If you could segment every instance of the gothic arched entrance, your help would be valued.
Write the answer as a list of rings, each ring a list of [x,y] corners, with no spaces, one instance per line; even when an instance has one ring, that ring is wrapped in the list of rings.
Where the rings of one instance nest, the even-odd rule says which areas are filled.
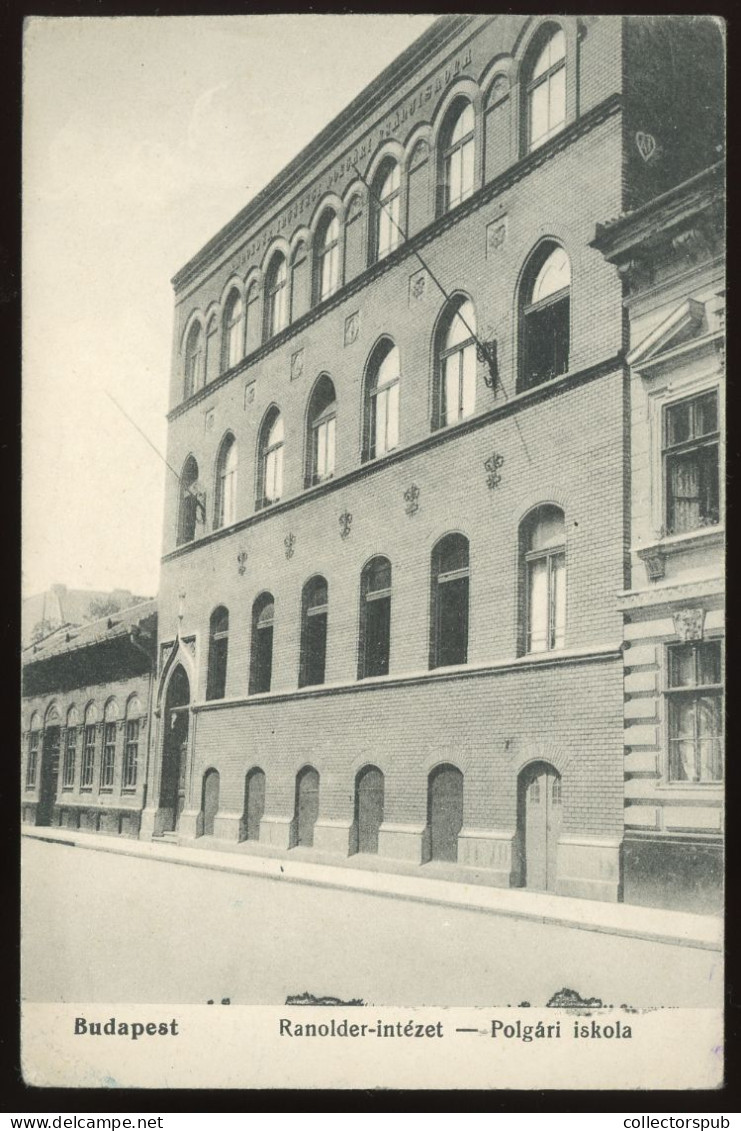
[[[162,831],[175,831],[185,803],[187,754],[189,719],[190,685],[187,674],[182,666],[177,666],[168,684],[164,715],[165,733],[164,737],[160,791],[160,807],[163,812],[163,822]]]

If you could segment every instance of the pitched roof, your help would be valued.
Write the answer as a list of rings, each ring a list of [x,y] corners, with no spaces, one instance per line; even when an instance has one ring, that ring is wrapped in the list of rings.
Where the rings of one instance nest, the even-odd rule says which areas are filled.
[[[48,636],[62,626],[83,624],[90,621],[90,609],[92,602],[103,603],[114,599],[121,608],[127,608],[150,599],[143,595],[134,595],[129,590],[117,589],[110,591],[102,591],[82,589],[70,589],[63,585],[53,585],[49,590],[22,599],[22,644],[24,648],[31,643],[34,630],[41,621],[48,621],[49,629]]]
[[[23,666],[58,655],[94,646],[103,642],[127,635],[133,630],[140,629],[149,632],[156,628],[157,603],[156,599],[148,599],[119,612],[98,619],[92,622],[80,625],[67,624],[60,627],[41,640],[24,648],[22,652]]]

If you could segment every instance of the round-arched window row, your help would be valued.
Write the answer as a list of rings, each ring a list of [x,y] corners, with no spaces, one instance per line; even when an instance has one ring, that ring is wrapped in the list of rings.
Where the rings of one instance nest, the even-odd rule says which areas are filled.
[[[136,791],[140,769],[140,738],[143,726],[144,712],[140,698],[132,693],[126,702],[122,719],[117,699],[111,697],[102,709],[102,724],[99,720],[99,710],[94,702],[89,702],[81,712],[74,703],[68,708],[64,721],[63,744],[60,729],[62,720],[57,710],[48,713],[44,725],[38,712],[32,714],[28,736],[25,784],[26,790],[36,790],[39,780],[41,763],[61,762],[60,784],[62,792],[93,790],[97,774],[99,792],[111,792],[117,784],[118,756],[122,755],[120,785],[121,792]]]
[[[344,210],[326,204],[312,236],[299,237],[291,253],[276,248],[266,264],[261,283],[253,277],[245,290],[242,281],[230,282],[220,305],[221,315],[194,313],[183,341],[181,359],[184,400],[188,399],[219,375],[239,365],[243,359],[305,314],[311,306],[327,301],[350,279],[396,250],[407,235],[414,235],[435,218],[461,205],[490,177],[503,170],[508,161],[491,164],[488,152],[502,142],[487,139],[486,167],[480,158],[484,148],[485,119],[490,111],[514,113],[507,60],[500,60],[486,79],[486,102],[473,90],[473,80],[465,80],[438,123],[415,129],[408,153],[395,152],[382,158],[367,190],[351,190]],[[569,45],[563,26],[548,20],[535,31],[524,50],[520,72],[520,106],[519,151],[512,159],[538,149],[561,131],[568,123],[567,72],[576,63],[568,58]],[[510,132],[498,127],[497,139]],[[434,199],[434,209],[425,203]]]
[[[522,392],[569,372],[571,297],[571,267],[565,248],[553,241],[543,241],[530,256],[523,270],[518,299],[519,339],[517,391]],[[477,358],[477,318],[473,300],[460,293],[445,304],[435,328],[431,428],[440,429],[455,425],[474,415],[482,385]],[[392,338],[384,334],[372,349],[364,372],[361,462],[379,460],[399,447],[402,376],[400,353]],[[331,375],[321,373],[309,394],[303,443],[303,484],[306,489],[331,479],[336,474],[338,397]],[[284,464],[287,446],[284,418],[277,404],[269,407],[258,433],[255,510],[259,510],[278,503],[284,496]],[[223,438],[217,458],[214,482],[213,530],[227,527],[238,520],[238,451],[235,436],[230,432]],[[177,545],[191,542],[206,532],[206,495],[195,456],[189,455],[181,472],[177,529]]]

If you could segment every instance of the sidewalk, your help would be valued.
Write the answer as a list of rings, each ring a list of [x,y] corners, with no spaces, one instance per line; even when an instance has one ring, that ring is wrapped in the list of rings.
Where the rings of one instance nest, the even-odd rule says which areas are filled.
[[[377,859],[364,858],[365,867],[308,860],[309,850],[294,850],[268,857],[251,852],[233,852],[233,845],[208,847],[193,848],[154,841],[142,841],[83,833],[76,830],[22,826],[22,836],[81,848],[293,883],[350,890],[369,895],[431,903],[509,917],[699,949],[722,951],[723,922],[717,917],[631,905],[578,899],[514,889],[488,887],[479,882],[462,882],[459,870],[436,865],[415,866],[404,871],[379,871]]]

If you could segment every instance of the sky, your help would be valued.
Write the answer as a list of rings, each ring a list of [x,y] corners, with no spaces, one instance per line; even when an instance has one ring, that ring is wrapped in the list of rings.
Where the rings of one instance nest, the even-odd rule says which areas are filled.
[[[23,194],[23,509],[22,590],[25,597],[59,583],[82,589],[126,589],[143,596],[155,595],[158,585],[165,476],[172,473],[108,397],[112,394],[164,456],[174,303],[170,279],[179,268],[291,160],[369,82],[434,21],[431,15],[273,15],[205,17],[31,18],[26,24],[24,47]]]

